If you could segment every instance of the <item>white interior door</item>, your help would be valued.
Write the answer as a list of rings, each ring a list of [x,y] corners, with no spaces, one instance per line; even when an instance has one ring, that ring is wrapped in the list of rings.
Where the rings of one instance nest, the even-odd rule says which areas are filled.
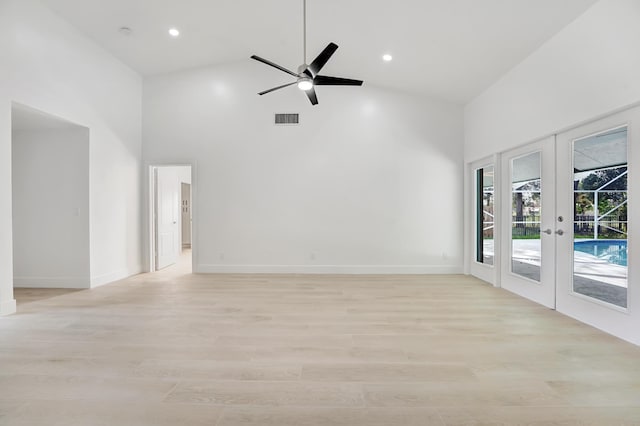
[[[635,278],[640,260],[632,235],[637,235],[634,225],[640,209],[635,202],[639,197],[637,166],[640,162],[639,138],[640,130],[640,109],[635,108],[561,134],[557,137],[558,161],[558,192],[557,215],[563,219],[558,225],[565,233],[557,238],[558,270],[557,310],[572,317],[640,345],[640,288]]]
[[[548,138],[505,153],[502,157],[502,193],[501,272],[501,287],[551,308],[555,307],[555,229],[554,225],[555,207],[555,167],[554,138]]]
[[[178,177],[174,169],[169,167],[158,167],[155,169],[156,191],[156,253],[157,257],[156,262],[156,269],[158,270],[173,264],[177,261],[181,248],[180,234],[181,220],[181,189]]]

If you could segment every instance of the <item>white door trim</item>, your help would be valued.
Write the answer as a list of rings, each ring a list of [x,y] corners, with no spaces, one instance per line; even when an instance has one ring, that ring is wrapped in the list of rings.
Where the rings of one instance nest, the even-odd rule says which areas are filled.
[[[192,237],[191,249],[192,261],[192,270],[195,274],[197,271],[198,238],[198,218],[197,167],[197,161],[191,161],[170,163],[145,163],[145,171],[146,184],[144,187],[146,192],[145,201],[145,221],[146,223],[144,227],[146,233],[144,250],[146,254],[146,272],[152,272],[156,270],[155,227],[155,192],[154,169],[158,167],[191,167],[191,193]]]

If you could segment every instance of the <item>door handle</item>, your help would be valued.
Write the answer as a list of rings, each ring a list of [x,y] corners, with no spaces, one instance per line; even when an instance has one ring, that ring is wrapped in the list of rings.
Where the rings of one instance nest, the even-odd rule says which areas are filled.
[[[547,229],[542,232],[546,233],[544,234],[551,235],[553,231],[551,229]]]
[[[564,231],[560,229],[556,231],[556,234],[560,236],[562,236],[564,233]]]

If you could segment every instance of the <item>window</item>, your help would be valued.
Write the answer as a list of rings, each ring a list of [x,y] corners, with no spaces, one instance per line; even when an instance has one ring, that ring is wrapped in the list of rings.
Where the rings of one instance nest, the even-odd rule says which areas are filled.
[[[476,219],[477,217],[476,236],[476,261],[483,264],[494,265],[494,166],[488,166],[476,170],[476,176],[477,190],[476,194],[477,206]]]

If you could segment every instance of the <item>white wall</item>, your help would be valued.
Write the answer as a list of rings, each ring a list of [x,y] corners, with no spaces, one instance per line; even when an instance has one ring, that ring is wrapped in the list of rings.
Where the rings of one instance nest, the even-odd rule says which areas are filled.
[[[140,204],[141,78],[136,74],[34,0],[1,0],[0,5],[0,173],[0,314],[11,313],[14,309],[12,274],[11,199],[11,100],[32,107],[90,128],[90,185],[91,281],[94,286],[124,277],[140,271]]]
[[[146,164],[174,164],[189,163],[194,165],[193,199],[195,268],[197,272],[337,272],[353,273],[396,272],[460,272],[462,268],[462,107],[372,87],[352,88],[319,87],[320,106],[312,107],[304,95],[293,87],[260,98],[256,92],[287,82],[287,76],[248,59],[242,62],[145,79],[143,102],[143,151]],[[274,113],[301,113],[301,126],[274,126]]]
[[[465,159],[469,162],[548,135],[640,101],[640,2],[636,0],[601,0],[477,98],[465,107]]]
[[[14,287],[88,288],[90,284],[89,215],[89,129],[79,128],[75,130],[26,130],[13,132],[12,156],[13,218],[13,269]]]
[[[178,179],[180,183],[184,183],[191,184],[192,178],[191,173],[192,175],[192,170],[190,166],[177,166],[177,173]]]

